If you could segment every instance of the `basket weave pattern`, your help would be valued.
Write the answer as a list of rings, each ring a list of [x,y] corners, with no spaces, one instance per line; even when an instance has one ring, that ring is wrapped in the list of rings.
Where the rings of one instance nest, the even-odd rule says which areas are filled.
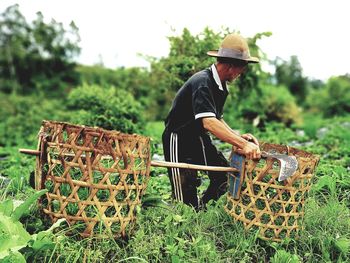
[[[54,223],[58,218],[65,218],[69,224],[75,225],[82,236],[99,236],[112,235],[116,237],[130,234],[135,224],[137,207],[141,202],[141,198],[145,191],[149,177],[150,165],[150,143],[149,138],[138,135],[130,135],[115,131],[109,131],[99,128],[94,128],[58,122],[44,121],[39,134],[39,149],[42,155],[37,159],[36,186],[39,190],[45,188],[49,190],[42,203],[44,213],[48,214]]]
[[[297,237],[298,232],[302,225],[302,221],[304,214],[304,206],[306,197],[311,185],[314,171],[320,158],[309,153],[291,147],[273,144],[265,144],[261,146],[263,151],[292,155],[296,157],[298,161],[298,169],[291,177],[279,183],[278,179],[280,165],[277,159],[272,158],[262,159],[258,161],[247,160],[245,164],[245,175],[241,190],[240,200],[234,200],[229,192],[227,196],[227,202],[225,208],[226,212],[236,220],[242,222],[246,229],[258,230],[261,238],[268,240],[280,241],[286,237]]]

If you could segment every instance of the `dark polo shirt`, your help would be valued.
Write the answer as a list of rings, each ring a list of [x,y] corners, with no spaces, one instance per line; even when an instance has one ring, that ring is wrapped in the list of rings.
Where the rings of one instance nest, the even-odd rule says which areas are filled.
[[[196,73],[185,83],[177,93],[165,122],[167,132],[174,132],[179,134],[179,135],[192,137],[195,136],[199,136],[205,133],[201,119],[207,117],[216,117],[217,119],[221,119],[223,115],[223,107],[228,94],[226,84],[222,85],[221,84],[214,64],[211,67]]]

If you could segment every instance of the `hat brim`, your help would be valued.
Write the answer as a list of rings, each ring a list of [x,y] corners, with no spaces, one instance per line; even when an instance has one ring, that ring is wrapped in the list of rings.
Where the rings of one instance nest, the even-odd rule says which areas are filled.
[[[218,50],[211,50],[213,51],[208,51],[207,54],[208,55],[212,57],[218,57],[231,59],[236,60],[247,61],[249,63],[259,63],[259,59],[256,57],[250,57],[246,59],[239,58],[233,57],[227,57],[219,56],[218,54]]]

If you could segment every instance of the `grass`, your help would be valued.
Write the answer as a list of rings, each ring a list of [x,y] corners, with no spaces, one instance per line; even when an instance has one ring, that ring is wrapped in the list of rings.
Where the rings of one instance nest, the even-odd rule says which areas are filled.
[[[350,177],[349,173],[350,161],[350,130],[345,124],[350,121],[350,116],[325,120],[315,120],[313,124],[308,121],[301,126],[288,129],[274,124],[268,127],[265,132],[258,132],[257,137],[265,141],[285,144],[295,140],[299,142],[312,141],[312,144],[299,146],[300,148],[319,154],[321,158],[312,189],[307,200],[304,221],[304,228],[299,239],[287,239],[280,243],[261,240],[255,231],[245,231],[242,225],[236,222],[224,211],[225,197],[221,198],[218,202],[210,204],[207,210],[196,213],[193,209],[179,203],[172,202],[170,196],[170,186],[167,176],[158,176],[166,174],[166,168],[152,168],[151,177],[142,208],[137,208],[138,218],[134,234],[126,239],[107,238],[103,239],[87,238],[83,239],[78,235],[65,235],[77,226],[62,226],[54,236],[55,247],[41,249],[35,254],[25,254],[25,248],[22,252],[27,258],[27,262],[350,262]],[[12,179],[11,186],[1,190],[2,199],[11,198],[19,199],[33,193],[28,185],[30,172],[34,169],[34,159],[26,156],[20,156],[15,147],[3,147],[0,152],[7,157],[0,162],[1,174]],[[22,221],[31,234],[49,228],[51,222],[35,207]],[[147,123],[146,135],[151,136],[159,145],[163,127],[161,122]],[[328,128],[323,138],[317,137],[317,131],[324,127]],[[306,132],[304,136],[296,134],[295,129],[302,129]],[[102,191],[99,194],[102,199],[109,194]],[[76,207],[71,207],[71,212],[74,213]],[[79,191],[78,195],[87,195]]]

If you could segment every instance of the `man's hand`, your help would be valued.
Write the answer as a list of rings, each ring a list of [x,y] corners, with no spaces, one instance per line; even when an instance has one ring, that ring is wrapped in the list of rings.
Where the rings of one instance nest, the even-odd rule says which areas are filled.
[[[252,134],[249,133],[241,135],[241,137],[248,141],[242,149],[238,149],[237,152],[241,154],[246,156],[246,158],[251,159],[257,159],[261,158],[261,154],[258,141]]]
[[[259,142],[258,141],[252,134],[248,133],[241,135],[241,137],[248,141],[252,142],[258,146],[259,146]]]
[[[259,159],[261,155],[258,141],[253,135],[249,134],[245,134],[241,136],[231,129],[223,120],[219,120],[214,117],[202,118],[203,128],[210,132],[214,135],[221,140],[231,144],[236,148],[238,153],[244,155],[249,159]],[[249,142],[250,139],[253,142]]]
[[[247,142],[242,149],[239,149],[239,148],[236,150],[239,154],[244,155],[249,159],[259,159],[261,158],[261,154],[259,146],[251,142]]]

